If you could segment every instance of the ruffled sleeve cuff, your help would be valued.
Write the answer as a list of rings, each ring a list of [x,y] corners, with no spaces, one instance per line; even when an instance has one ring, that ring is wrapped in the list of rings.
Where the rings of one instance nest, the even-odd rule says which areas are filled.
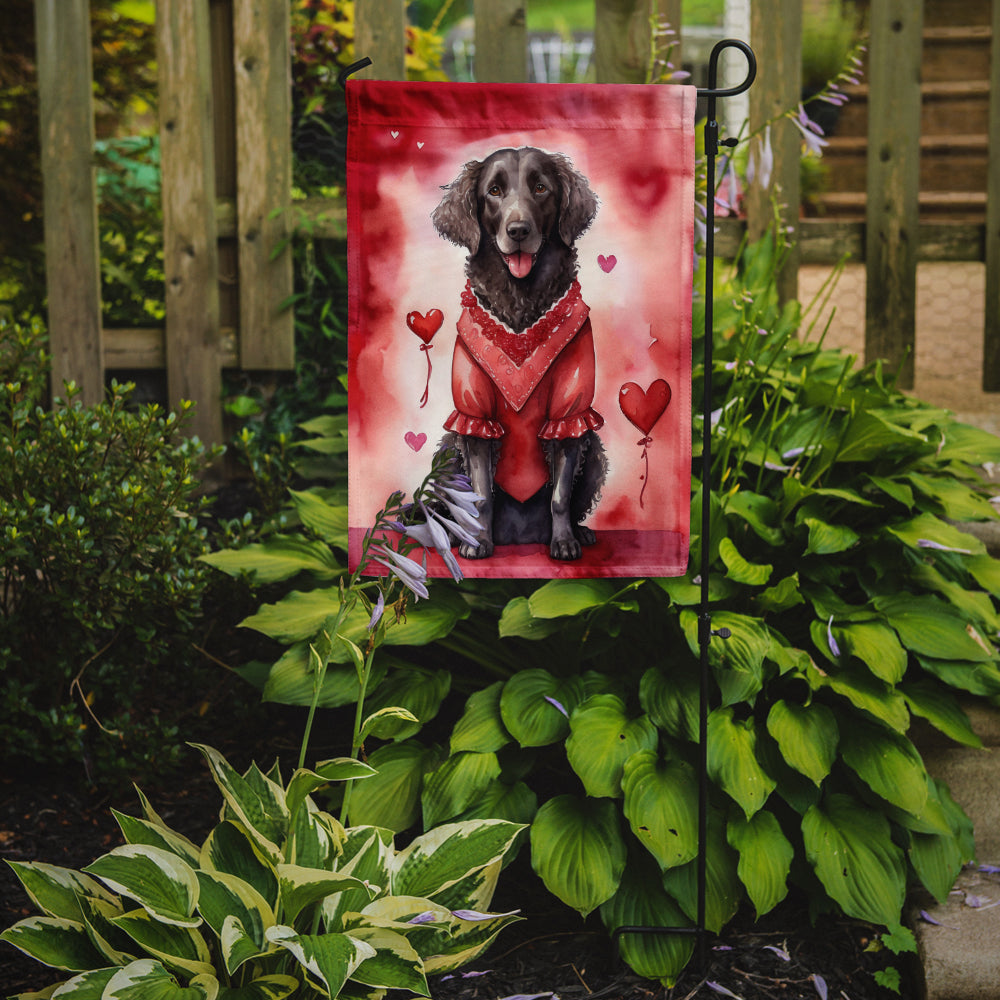
[[[538,437],[544,440],[550,440],[582,437],[587,431],[600,429],[604,423],[603,417],[593,408],[588,409],[558,420],[549,420],[541,428]]]
[[[490,439],[502,438],[505,432],[503,427],[498,421],[467,415],[455,409],[444,425],[445,429],[461,435]]]

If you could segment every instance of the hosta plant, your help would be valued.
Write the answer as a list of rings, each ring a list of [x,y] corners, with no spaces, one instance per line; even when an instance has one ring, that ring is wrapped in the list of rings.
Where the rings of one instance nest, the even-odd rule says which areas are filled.
[[[391,831],[373,826],[346,827],[317,807],[311,795],[330,782],[369,779],[374,770],[353,758],[339,758],[297,770],[286,784],[275,767],[266,773],[254,765],[241,775],[216,750],[201,746],[224,802],[219,822],[200,846],[167,826],[141,794],[142,818],[115,813],[126,841],[79,872],[42,863],[12,862],[12,867],[40,913],[6,929],[0,938],[64,974],[63,983],[35,996],[85,1000],[280,1000],[285,997],[380,998],[393,988],[428,997],[427,975],[454,969],[477,956],[517,914],[488,912],[501,864],[522,827],[500,820],[446,824],[397,850]]]

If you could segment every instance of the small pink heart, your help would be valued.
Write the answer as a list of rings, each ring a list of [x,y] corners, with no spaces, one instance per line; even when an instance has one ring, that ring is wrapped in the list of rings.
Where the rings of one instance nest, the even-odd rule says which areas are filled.
[[[427,435],[423,433],[416,434],[409,430],[404,436],[405,443],[415,452],[419,452],[427,440]]]
[[[598,264],[605,273],[610,273],[617,264],[617,259],[614,254],[606,256],[602,254],[598,256]]]

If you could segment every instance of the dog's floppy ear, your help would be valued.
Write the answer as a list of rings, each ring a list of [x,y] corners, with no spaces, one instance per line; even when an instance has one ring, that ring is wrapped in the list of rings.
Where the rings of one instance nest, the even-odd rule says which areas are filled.
[[[474,160],[465,164],[461,173],[455,181],[443,187],[446,193],[432,215],[432,221],[439,234],[447,240],[465,247],[474,255],[478,250],[480,239],[480,226],[478,218],[477,188],[482,162]]]
[[[558,225],[559,236],[567,246],[571,246],[588,228],[596,215],[599,203],[597,197],[592,190],[586,177],[576,169],[568,158],[561,154],[553,154],[552,158],[557,168],[561,187],[560,215]]]

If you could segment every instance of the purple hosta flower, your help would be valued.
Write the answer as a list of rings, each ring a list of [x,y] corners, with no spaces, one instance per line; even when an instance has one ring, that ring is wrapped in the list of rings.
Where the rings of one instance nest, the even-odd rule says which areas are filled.
[[[556,994],[550,991],[541,993],[531,994],[522,994],[510,995],[499,999],[501,1000],[551,1000],[559,1000]]]
[[[373,559],[385,567],[405,586],[417,597],[427,598],[429,594],[426,584],[427,576],[426,567],[412,559],[395,551],[382,542],[371,549]]]
[[[949,546],[929,539],[920,538],[917,541],[917,547],[971,555],[972,551],[967,549]]]
[[[800,132],[808,151],[818,156],[822,156],[822,149],[829,143],[821,136],[825,135],[822,128],[809,117],[801,103],[800,102],[798,113],[790,119]]]
[[[958,929],[950,925],[946,925],[942,923],[935,918],[926,910],[920,910],[919,913],[920,918],[925,922],[934,926],[943,927],[947,929],[957,930]]]
[[[465,979],[478,978],[490,974],[494,970],[484,970],[482,971],[469,971],[456,974],[449,974],[441,977],[440,982],[444,982],[450,980],[458,978]]]
[[[382,617],[385,607],[384,594],[379,590],[377,601],[375,605],[367,627],[369,632],[373,631]]]
[[[417,925],[434,922],[437,918],[435,913],[432,911],[424,911],[407,921],[408,924]]]
[[[545,695],[543,699],[552,705],[563,715],[568,718],[569,714],[566,709],[558,700],[551,696]]]
[[[839,658],[841,655],[841,651],[839,646],[834,637],[832,630],[833,615],[831,614],[828,620],[827,633],[828,644],[831,652],[834,657]]]
[[[500,917],[514,916],[520,913],[520,909],[503,913],[488,913],[465,909],[451,910],[452,915],[462,920],[473,922],[485,921]]]
[[[823,977],[817,974],[813,974],[810,978],[812,979],[814,987],[821,1000],[827,1000],[828,996],[828,987]]]
[[[1000,874],[1000,866],[988,864],[979,865],[977,870],[983,873],[990,874]]]
[[[758,137],[758,141],[751,146],[747,169],[747,181],[752,185],[756,180],[763,190],[769,188],[774,165],[774,156],[771,141],[771,126],[767,124],[762,137]]]
[[[765,945],[763,950],[768,950],[772,952],[785,962],[790,962],[790,954],[785,948],[772,945]]]
[[[737,213],[741,196],[739,181],[732,158],[730,157],[725,171],[724,182],[720,192],[715,194],[715,204],[717,209],[725,213]]]
[[[734,998],[734,1000],[742,1000],[742,998],[724,986],[714,981],[708,981],[704,984],[711,990],[724,996]]]

